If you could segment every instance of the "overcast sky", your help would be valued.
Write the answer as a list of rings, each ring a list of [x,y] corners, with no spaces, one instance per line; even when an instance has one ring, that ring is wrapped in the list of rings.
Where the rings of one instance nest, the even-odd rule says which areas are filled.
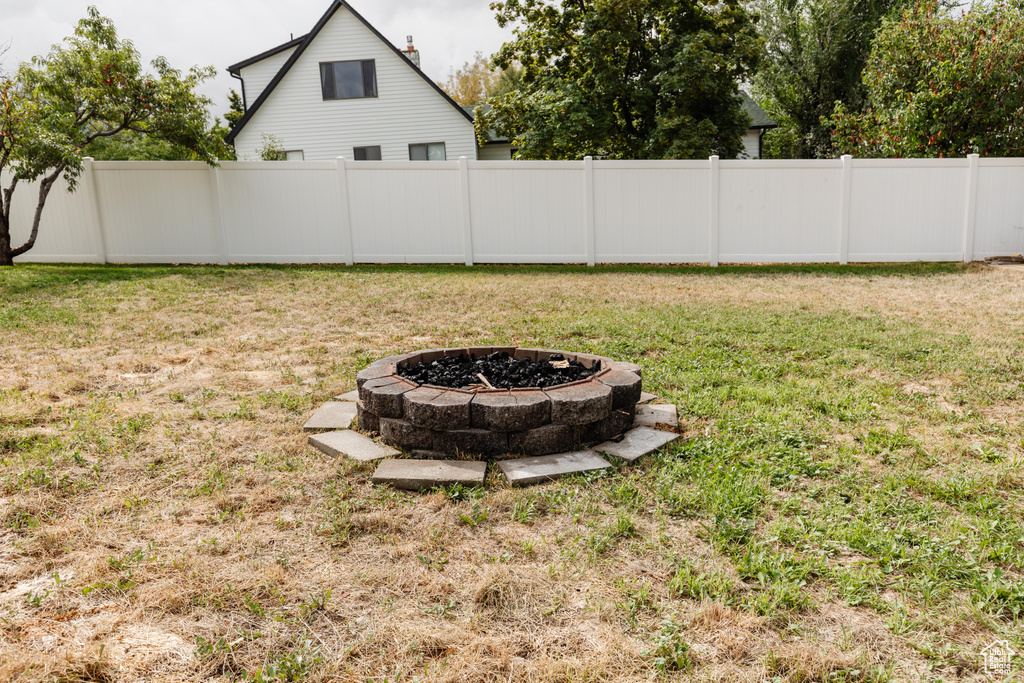
[[[122,38],[131,38],[147,63],[157,55],[166,57],[175,68],[185,69],[193,65],[215,65],[218,76],[201,90],[215,101],[214,112],[220,116],[227,108],[227,90],[238,87],[238,82],[227,74],[225,67],[289,40],[290,34],[305,35],[331,4],[325,0],[0,0],[0,45],[10,42],[10,49],[3,57],[3,69],[12,70],[19,62],[47,52],[52,44],[69,35],[90,4],[95,4],[103,15],[112,18]],[[395,45],[405,47],[407,35],[412,34],[425,72],[436,81],[444,81],[451,67],[459,67],[478,50],[489,56],[512,34],[498,27],[487,0],[352,0],[351,5]]]

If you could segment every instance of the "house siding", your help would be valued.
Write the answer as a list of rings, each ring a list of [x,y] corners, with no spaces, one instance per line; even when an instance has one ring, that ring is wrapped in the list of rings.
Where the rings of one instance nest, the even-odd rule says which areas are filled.
[[[239,70],[239,74],[243,80],[247,106],[251,106],[256,100],[291,55],[297,49],[293,47],[259,61]]]
[[[507,161],[512,159],[512,145],[508,144],[498,143],[494,144],[493,143],[479,147],[478,154],[478,159],[488,161]]]
[[[425,80],[414,71],[401,55],[397,54],[345,8],[339,8],[235,138],[235,147],[240,159],[256,159],[263,132],[277,136],[287,150],[303,150],[305,160],[327,160],[341,156],[352,160],[354,147],[380,145],[383,160],[409,160],[409,144],[445,142],[447,159],[455,160],[462,156],[475,159],[477,155],[473,125]],[[319,62],[351,60],[375,60],[378,97],[371,98],[324,101],[322,97]],[[246,82],[250,108],[255,100]]]
[[[743,141],[745,153],[745,157],[742,154],[740,158],[759,159],[759,145],[760,129],[750,129],[743,135]]]

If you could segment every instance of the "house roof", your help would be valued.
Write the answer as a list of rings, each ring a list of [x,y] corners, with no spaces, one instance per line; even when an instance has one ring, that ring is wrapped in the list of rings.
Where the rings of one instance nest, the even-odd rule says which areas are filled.
[[[235,138],[248,122],[328,22],[339,9],[346,9],[378,38],[394,52],[401,57],[405,64],[426,81],[439,94],[472,123],[474,117],[459,105],[395,46],[344,0],[334,0],[328,9],[309,33],[288,43],[229,67],[229,71],[233,68],[240,68],[289,48],[294,43],[297,47],[253,104],[225,138],[228,143],[233,143]]]
[[[751,128],[769,129],[778,127],[778,125],[745,91],[740,90],[743,101],[743,109],[752,119]]]
[[[237,76],[240,69],[244,68],[288,49],[299,45],[307,38],[309,34],[305,34],[254,56],[227,67],[228,72]]]

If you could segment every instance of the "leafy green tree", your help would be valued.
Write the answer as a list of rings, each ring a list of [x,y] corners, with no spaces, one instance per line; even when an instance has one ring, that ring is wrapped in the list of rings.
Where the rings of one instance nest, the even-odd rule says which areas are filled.
[[[201,156],[194,152],[177,148],[168,141],[131,130],[126,130],[114,136],[98,138],[88,145],[87,153],[97,161],[118,160],[146,161],[155,160],[173,161],[188,160],[201,160]],[[224,140],[230,131],[228,127],[222,124],[219,118],[215,118],[209,130],[212,135]],[[225,141],[217,151],[217,159],[222,160],[236,160],[234,148]]]
[[[229,106],[229,110],[224,116],[226,123],[227,130],[232,130],[245,114],[245,108],[241,97],[237,91],[230,89],[228,94]]]
[[[876,39],[863,78],[869,109],[860,114],[839,105],[832,118],[838,150],[859,156],[888,157],[949,157],[977,153],[996,156],[1024,156],[1024,12],[1019,6],[975,4],[967,12],[946,9],[934,2],[924,2],[885,22]]]
[[[754,0],[752,7],[760,14],[759,29],[766,43],[765,56],[753,81],[753,92],[759,103],[779,124],[779,128],[767,132],[764,139],[764,156],[772,158],[819,158],[833,156],[832,130],[828,120],[838,100],[852,112],[863,111],[865,92],[861,77],[874,36],[884,17],[908,0]]]
[[[146,73],[132,42],[120,39],[112,22],[90,6],[87,17],[79,22],[73,34],[46,55],[21,65],[14,75],[0,80],[0,172],[6,178],[0,192],[0,265],[12,265],[14,258],[32,249],[37,238],[40,220],[49,192],[62,176],[73,191],[82,168],[82,160],[96,141],[128,132],[164,142],[179,154],[192,156],[212,164],[223,147],[223,141],[208,130],[206,107],[211,101],[195,93],[196,86],[216,73],[213,67],[191,69],[186,75],[170,67],[162,57],[151,63],[156,75]],[[11,204],[20,183],[39,180],[34,214],[27,241],[18,247],[11,244]]]
[[[751,17],[737,0],[501,0],[491,4],[502,27],[515,23],[514,37],[493,56],[495,65],[505,70],[517,63],[522,67],[522,84],[489,99],[490,109],[477,117],[477,136],[484,139],[489,128],[510,139],[523,159],[566,159],[590,155],[611,158],[702,158],[714,154],[733,158],[743,150],[742,137],[750,125],[738,93],[738,85],[755,67],[762,47]]]
[[[501,96],[519,88],[523,82],[523,70],[521,65],[513,64],[508,67],[499,71],[499,75],[492,88],[488,94],[488,98],[492,97]]]

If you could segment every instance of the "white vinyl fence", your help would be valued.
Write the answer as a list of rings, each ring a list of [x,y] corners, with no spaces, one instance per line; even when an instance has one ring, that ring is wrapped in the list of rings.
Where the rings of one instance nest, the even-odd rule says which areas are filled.
[[[226,162],[216,169],[197,162],[87,162],[79,188],[73,195],[55,187],[45,210],[36,247],[18,261],[156,263],[635,263],[969,261],[993,255],[1024,253],[1024,159],[983,159],[973,156],[964,159],[745,161],[585,161],[313,162]],[[20,186],[12,214],[16,245],[25,239],[35,202],[34,187]]]

